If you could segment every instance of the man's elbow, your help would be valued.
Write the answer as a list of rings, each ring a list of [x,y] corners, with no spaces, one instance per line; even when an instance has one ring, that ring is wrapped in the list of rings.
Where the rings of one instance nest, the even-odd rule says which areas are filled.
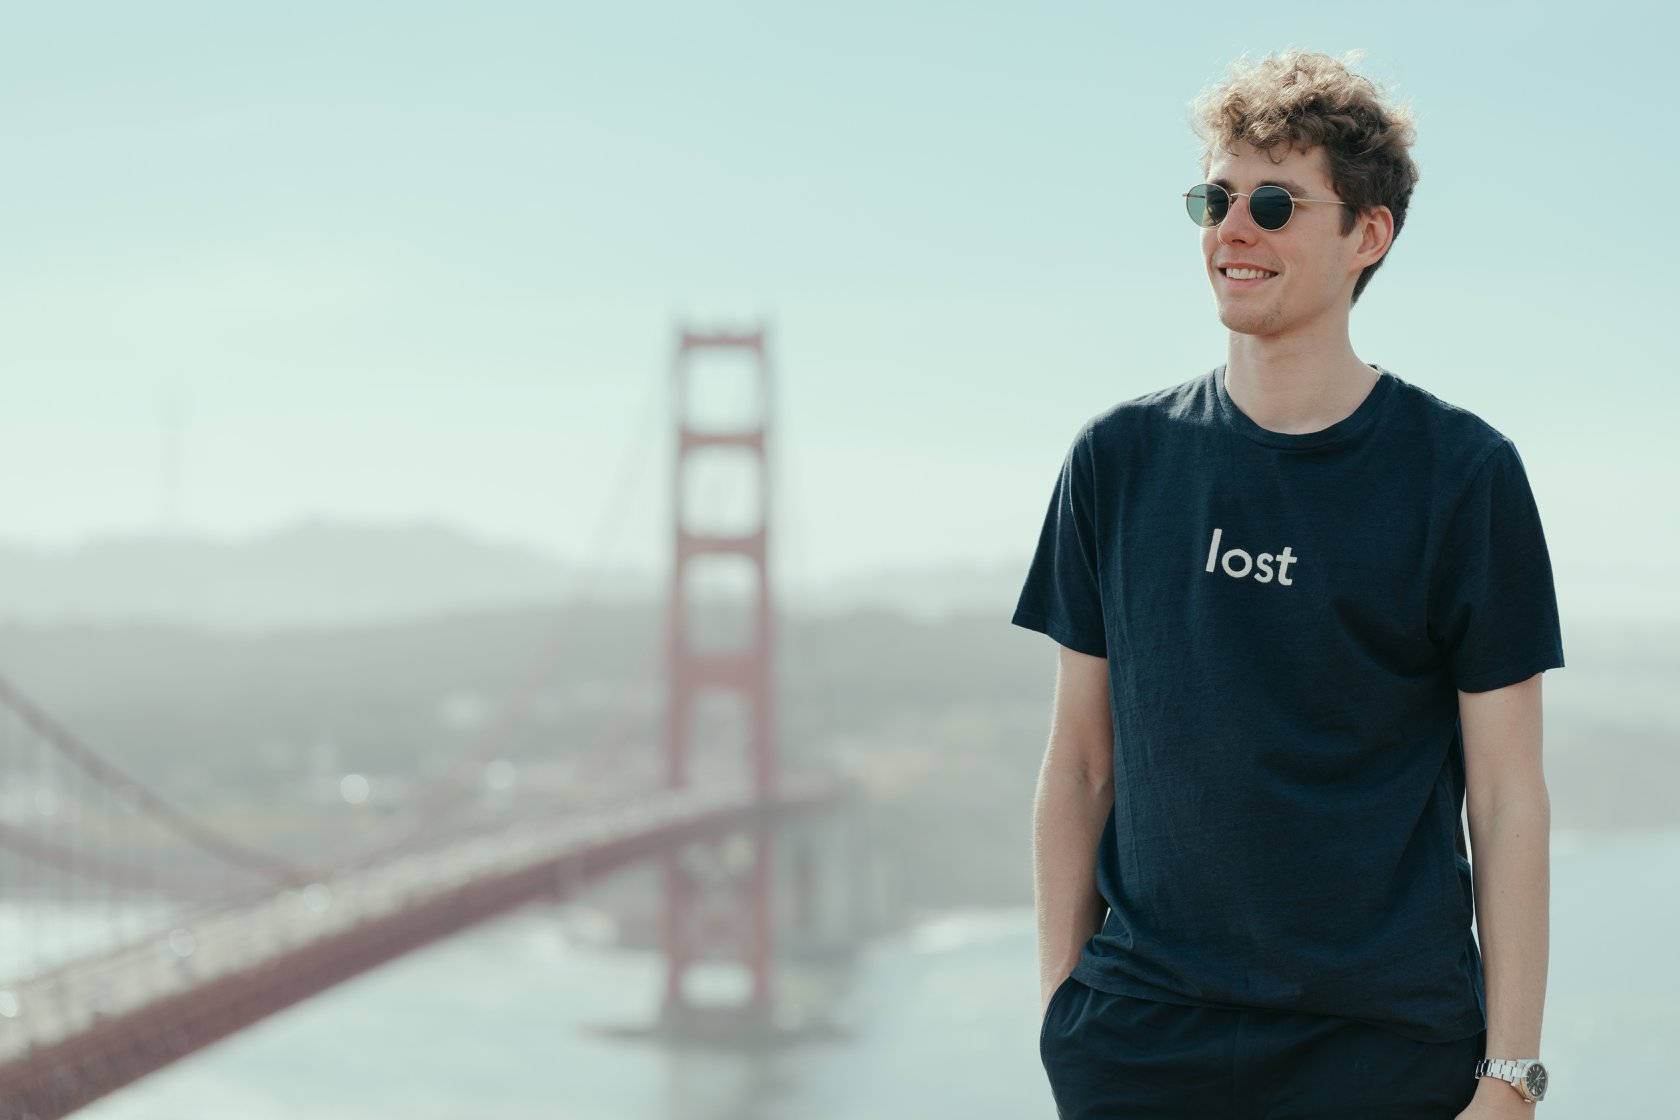
[[[1548,791],[1543,778],[1530,782],[1512,783],[1506,788],[1486,790],[1479,796],[1467,796],[1466,803],[1467,814],[1472,831],[1480,831],[1504,818],[1514,814],[1526,819],[1539,820],[1549,824],[1551,809]]]

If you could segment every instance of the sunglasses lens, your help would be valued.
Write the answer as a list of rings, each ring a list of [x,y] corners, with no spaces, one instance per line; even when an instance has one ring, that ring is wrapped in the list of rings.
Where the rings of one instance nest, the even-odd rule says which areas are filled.
[[[1230,199],[1223,189],[1214,184],[1202,183],[1192,188],[1186,195],[1186,204],[1189,215],[1199,226],[1210,227],[1218,225],[1223,219],[1227,211]]]
[[[1256,224],[1265,230],[1274,231],[1283,227],[1292,215],[1293,202],[1286,189],[1273,185],[1266,185],[1257,188],[1249,199],[1250,212]]]

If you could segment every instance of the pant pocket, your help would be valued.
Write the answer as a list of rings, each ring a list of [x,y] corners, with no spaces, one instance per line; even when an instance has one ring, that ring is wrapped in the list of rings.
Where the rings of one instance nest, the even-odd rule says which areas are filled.
[[[1050,1025],[1057,1012],[1059,1003],[1071,987],[1080,983],[1073,979],[1071,974],[1058,985],[1046,1007],[1041,1023],[1039,1046],[1041,1058],[1044,1054]]]
[[[1454,1110],[1453,1115],[1469,1105],[1480,1083],[1474,1072],[1476,1062],[1485,1056],[1486,1031],[1485,1027],[1474,1036],[1443,1045],[1443,1051],[1451,1051],[1442,1073],[1444,1092],[1449,1108]]]

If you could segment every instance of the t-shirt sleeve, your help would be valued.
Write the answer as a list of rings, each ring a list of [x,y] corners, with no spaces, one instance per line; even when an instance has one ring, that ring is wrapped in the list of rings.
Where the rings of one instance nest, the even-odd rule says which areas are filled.
[[[1091,442],[1091,426],[1088,422],[1075,438],[1064,459],[1052,493],[1035,552],[1011,620],[1013,624],[1046,634],[1064,646],[1093,656],[1107,657],[1099,577],[1099,556],[1094,493],[1095,467]]]
[[[1448,519],[1430,597],[1430,634],[1446,653],[1455,688],[1467,692],[1487,691],[1522,681],[1543,670],[1564,666],[1559,615],[1552,570],[1538,510],[1521,458],[1514,444],[1505,437],[1486,457]]]

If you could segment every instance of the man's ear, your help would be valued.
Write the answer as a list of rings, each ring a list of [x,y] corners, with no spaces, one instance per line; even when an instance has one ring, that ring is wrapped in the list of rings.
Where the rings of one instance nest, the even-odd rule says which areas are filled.
[[[1385,205],[1379,205],[1361,213],[1356,227],[1360,240],[1357,252],[1363,258],[1369,254],[1368,259],[1364,259],[1362,267],[1367,267],[1384,257],[1393,240],[1393,212]]]

